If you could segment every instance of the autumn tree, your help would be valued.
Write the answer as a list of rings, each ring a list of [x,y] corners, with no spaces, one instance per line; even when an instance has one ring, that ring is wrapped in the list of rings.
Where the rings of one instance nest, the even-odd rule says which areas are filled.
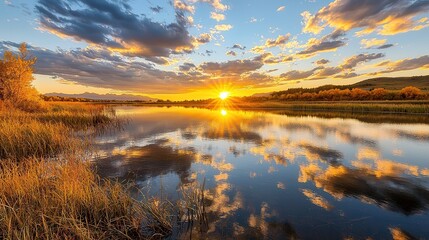
[[[417,99],[423,95],[423,92],[418,88],[411,86],[409,86],[402,89],[401,88],[400,94],[402,98],[407,99]]]
[[[19,49],[19,53],[16,54],[10,51],[5,51],[4,54],[3,59],[0,59],[0,100],[4,101],[5,105],[24,110],[38,110],[41,106],[41,99],[38,93],[32,85],[33,77],[33,67],[36,62],[36,58],[28,55],[26,44],[22,43]]]
[[[383,88],[376,88],[372,90],[371,90],[370,94],[372,99],[375,100],[384,100],[386,95],[388,94],[388,91]]]

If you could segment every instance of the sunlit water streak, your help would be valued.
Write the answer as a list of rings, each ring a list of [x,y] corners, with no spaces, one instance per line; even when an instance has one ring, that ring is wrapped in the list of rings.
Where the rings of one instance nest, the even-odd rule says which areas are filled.
[[[365,122],[350,118],[305,116],[249,111],[213,110],[189,108],[121,107],[117,109],[118,116],[125,116],[130,120],[123,131],[107,133],[98,139],[99,158],[94,162],[100,175],[126,181],[135,181],[146,194],[159,195],[161,191],[173,199],[177,197],[180,186],[191,186],[206,179],[209,220],[208,236],[215,238],[235,237],[241,239],[257,238],[278,239],[298,237],[302,239],[342,239],[347,237],[383,239],[391,238],[393,234],[402,234],[406,231],[417,237],[428,237],[429,177],[429,125],[402,118],[401,123]]]

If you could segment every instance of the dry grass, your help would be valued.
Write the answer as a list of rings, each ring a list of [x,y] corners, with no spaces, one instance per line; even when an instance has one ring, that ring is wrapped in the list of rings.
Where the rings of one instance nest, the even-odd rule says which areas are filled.
[[[54,104],[49,106],[50,111],[30,113],[6,109],[0,103],[0,239],[162,239],[171,235],[182,218],[187,222],[192,222],[195,216],[193,212],[200,200],[198,196],[189,192],[179,205],[174,204],[165,199],[147,198],[143,201],[137,201],[131,197],[128,187],[116,182],[100,179],[91,169],[84,157],[83,140],[77,136],[76,132],[89,131],[102,127],[116,126],[119,122],[114,116],[113,112],[100,105],[78,104]],[[186,211],[188,218],[181,217]]]
[[[143,208],[134,200],[130,198],[123,186],[119,184],[100,180],[90,169],[86,164],[78,160],[63,162],[51,161],[40,159],[29,159],[20,163],[9,161],[3,161],[0,166],[0,238],[9,239],[102,239],[110,238],[117,239],[132,239],[140,237],[140,225],[142,221],[142,214]]]
[[[0,120],[0,159],[4,159],[6,158],[18,160],[28,157],[53,157],[63,153],[69,153],[78,149],[80,142],[72,136],[70,129],[61,124],[42,123],[28,118],[26,121],[18,121],[11,118]]]

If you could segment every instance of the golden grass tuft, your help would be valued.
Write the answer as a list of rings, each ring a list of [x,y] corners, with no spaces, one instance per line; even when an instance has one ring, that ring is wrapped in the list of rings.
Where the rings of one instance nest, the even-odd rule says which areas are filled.
[[[88,165],[79,160],[73,160],[65,162],[52,161],[41,159],[28,159],[20,163],[9,161],[1,161],[0,166],[0,238],[5,239],[127,239],[143,238],[140,230],[143,214],[143,207],[129,196],[125,188],[118,183],[100,180],[90,169]]]
[[[63,153],[68,153],[76,150],[80,142],[78,139],[73,138],[71,130],[62,124],[58,124],[42,123],[33,119],[27,119],[22,121],[12,118],[0,120],[0,159],[4,159],[6,158],[18,160],[28,157],[53,157]]]
[[[84,153],[88,152],[85,137],[101,128],[117,127],[121,124],[112,110],[100,105],[60,103],[50,104],[46,112],[25,112],[7,108],[0,102],[0,239],[161,239],[172,234],[174,219],[178,219],[175,205],[168,201],[154,198],[138,201],[131,197],[129,186],[117,182],[100,179],[91,169]]]

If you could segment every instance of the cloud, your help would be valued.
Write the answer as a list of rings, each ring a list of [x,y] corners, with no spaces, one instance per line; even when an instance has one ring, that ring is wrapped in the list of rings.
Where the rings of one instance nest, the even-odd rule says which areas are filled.
[[[384,35],[389,35],[421,29],[429,25],[428,19],[415,20],[417,16],[429,11],[429,1],[391,0],[368,1],[354,0],[336,0],[319,10],[316,14],[312,15],[308,12],[303,12],[304,25],[303,32],[308,32],[317,34],[321,32],[324,28],[328,26],[338,30],[348,31],[352,29],[362,28],[358,35],[368,34],[375,31],[379,34]]]
[[[270,52],[266,52],[255,57],[254,59],[262,62],[268,64],[274,64],[286,62],[290,62],[294,60],[295,59],[291,56],[283,54],[278,54],[280,55],[275,56],[271,53]]]
[[[228,31],[233,28],[233,26],[228,24],[222,24],[218,25],[215,25],[215,29],[218,31]]]
[[[383,62],[382,64],[379,64],[379,66],[383,66],[387,67],[387,69],[381,73],[388,73],[393,72],[410,70],[419,69],[429,69],[429,55],[425,55],[420,57],[414,58],[409,58],[392,62],[392,61]]]
[[[206,73],[217,75],[239,75],[248,72],[254,71],[261,68],[263,65],[263,63],[257,60],[251,59],[247,59],[245,60],[236,60],[219,63],[215,62],[206,62],[200,65],[200,68]]]
[[[211,36],[211,35],[207,33],[202,33],[204,34],[200,34],[200,36],[196,39],[198,43],[202,44],[210,42],[212,37]]]
[[[294,80],[305,79],[311,76],[316,72],[321,69],[323,69],[323,67],[317,67],[307,71],[292,70],[282,74],[279,76],[287,80]]]
[[[388,39],[379,39],[373,38],[371,39],[362,39],[361,42],[360,42],[363,47],[366,48],[378,47],[386,44],[387,40]]]
[[[150,9],[154,12],[159,13],[164,9],[158,5],[155,7],[150,7]]]
[[[230,48],[235,49],[244,50],[247,48],[244,46],[239,45],[241,44],[235,44]]]
[[[361,54],[355,55],[344,60],[339,66],[335,67],[328,67],[322,66],[330,61],[323,59],[316,62],[319,66],[310,70],[304,71],[300,71],[294,70],[281,74],[284,80],[291,80],[320,79],[329,77],[340,78],[347,78],[356,77],[358,74],[354,73],[355,69],[359,64],[384,57],[386,55],[379,53],[377,54],[374,53],[370,54]]]
[[[307,43],[305,45],[306,49],[300,52],[298,52],[298,55],[300,55],[305,58],[314,56],[315,55],[320,52],[325,52],[336,51],[338,48],[346,45],[346,43],[344,39],[338,39],[345,35],[345,31],[337,30],[327,35],[320,39],[313,38],[309,39]]]
[[[191,0],[191,2],[205,2],[210,4],[215,10],[220,11],[225,11],[229,8],[228,5],[223,4],[221,1],[222,0]]]
[[[179,70],[182,71],[188,72],[189,71],[194,68],[196,68],[196,66],[192,63],[183,63],[183,64],[179,66]]]
[[[231,51],[226,52],[226,55],[231,56],[237,56],[236,52],[231,50]]]
[[[277,38],[273,39],[267,39],[264,44],[265,45],[256,46],[252,48],[252,51],[256,53],[262,53],[266,48],[279,47],[284,47],[290,39],[291,35],[289,33],[284,35],[279,35]]]
[[[219,22],[220,21],[225,20],[225,15],[220,13],[212,12],[211,13],[210,17],[215,20]]]
[[[174,53],[191,52],[194,48],[195,39],[190,35],[187,29],[188,20],[184,15],[182,11],[176,10],[176,21],[172,23],[168,24],[154,22],[150,19],[144,16],[139,16],[131,12],[131,7],[125,2],[120,3],[107,0],[94,1],[84,0],[66,1],[44,0],[39,0],[36,9],[39,14],[40,28],[51,33],[61,37],[69,37],[77,40],[86,42],[101,48],[105,48],[110,50],[127,56],[148,57],[166,57]]]
[[[343,69],[351,69],[356,67],[359,63],[366,62],[376,59],[381,58],[383,58],[385,55],[381,53],[376,54],[372,53],[373,54],[361,54],[353,56],[345,60],[341,66],[339,66]]]
[[[284,11],[285,7],[286,6],[281,6],[276,10],[277,12]]]
[[[324,65],[329,63],[330,61],[326,59],[321,59],[315,62],[317,63],[315,64],[320,65]]]
[[[195,10],[195,7],[191,5],[187,5],[189,4],[183,2],[179,0],[174,0],[174,6],[176,9],[188,12],[194,14]]]
[[[394,46],[394,44],[387,44],[377,47],[377,49],[386,49]]]
[[[376,49],[386,49],[394,46],[394,44],[386,44],[387,40],[388,39],[379,39],[373,38],[371,39],[363,39],[361,40],[361,44],[364,48],[371,49],[371,48]]]

